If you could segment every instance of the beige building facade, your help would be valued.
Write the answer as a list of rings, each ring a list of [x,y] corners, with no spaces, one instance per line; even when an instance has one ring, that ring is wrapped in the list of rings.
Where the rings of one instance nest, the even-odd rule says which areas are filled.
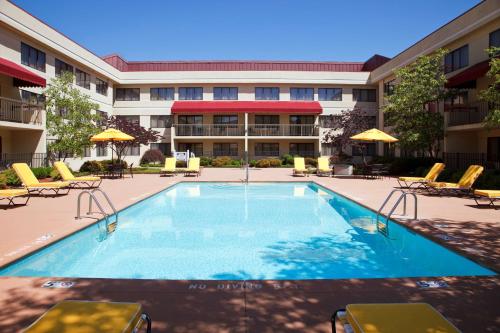
[[[477,100],[477,92],[490,84],[483,71],[474,70],[474,66],[489,60],[484,50],[494,41],[500,27],[500,0],[489,0],[481,3],[391,59],[376,55],[365,62],[292,62],[279,61],[261,62],[236,61],[216,62],[132,62],[115,55],[99,57],[9,1],[0,0],[0,60],[7,69],[0,72],[0,155],[4,165],[17,160],[28,160],[33,165],[41,164],[49,141],[57,139],[47,135],[42,95],[43,85],[18,80],[13,73],[15,65],[43,79],[47,84],[62,70],[70,70],[76,75],[75,86],[100,106],[96,112],[123,117],[159,132],[163,139],[148,146],[134,147],[127,152],[126,160],[136,165],[145,151],[151,148],[159,149],[166,153],[189,150],[197,155],[243,157],[246,151],[250,159],[281,156],[287,154],[308,156],[331,155],[334,148],[321,141],[328,130],[327,115],[337,115],[343,110],[363,109],[375,125],[383,129],[383,111],[385,86],[392,81],[394,70],[411,62],[419,55],[430,53],[441,46],[453,51],[467,45],[467,52],[460,51],[458,56],[467,53],[467,64],[448,73],[449,79],[464,88],[461,101],[451,101],[440,106],[446,117],[446,138],[442,146],[445,153],[482,154],[491,159],[498,158],[500,130],[485,131],[480,116],[488,112],[488,106]],[[86,160],[111,158],[110,149],[88,149],[84,158],[66,159],[76,169]],[[372,146],[371,153],[383,154],[383,147]]]

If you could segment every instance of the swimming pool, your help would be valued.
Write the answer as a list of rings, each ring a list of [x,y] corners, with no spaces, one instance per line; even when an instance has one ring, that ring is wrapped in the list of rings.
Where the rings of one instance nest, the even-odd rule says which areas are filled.
[[[102,222],[85,229],[13,264],[0,271],[1,276],[88,277],[104,278],[233,280],[260,279],[285,279],[290,280],[315,279],[372,278],[435,276],[491,275],[495,273],[395,223],[390,222],[388,238],[377,231],[373,212],[314,183],[253,183],[248,185],[233,183],[180,183],[128,208],[121,212],[116,231],[107,235]]]

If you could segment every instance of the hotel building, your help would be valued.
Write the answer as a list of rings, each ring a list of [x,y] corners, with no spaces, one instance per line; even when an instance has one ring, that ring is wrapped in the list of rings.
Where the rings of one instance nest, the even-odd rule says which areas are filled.
[[[473,160],[482,163],[497,163],[500,155],[500,129],[486,130],[481,122],[489,111],[487,104],[478,100],[478,92],[491,82],[486,76],[489,58],[484,50],[490,46],[500,46],[500,0],[484,1],[440,28],[391,59],[376,54],[364,62],[248,61],[128,61],[118,55],[98,56],[9,1],[0,0],[0,165],[25,159],[35,166],[42,163],[46,155],[47,141],[55,139],[47,137],[42,91],[48,82],[63,71],[75,73],[75,85],[100,106],[96,112],[121,117],[159,131],[164,138],[148,146],[133,147],[126,152],[126,159],[137,164],[145,150],[156,147],[165,153],[188,150],[199,156],[225,156],[242,157],[247,151],[250,159],[280,156],[286,154],[313,156],[333,154],[333,148],[322,142],[322,137],[329,128],[329,115],[338,115],[342,110],[363,109],[375,127],[384,128],[382,108],[394,84],[394,70],[410,63],[420,55],[430,53],[439,48],[451,50],[445,61],[449,87],[460,89],[459,97],[437,106],[445,115],[446,129],[442,156],[461,164]],[[87,149],[83,159],[77,158],[67,160],[74,169],[86,160],[111,158],[110,149]],[[391,153],[381,145],[372,144],[368,150],[369,154]],[[357,151],[346,151],[356,156]]]

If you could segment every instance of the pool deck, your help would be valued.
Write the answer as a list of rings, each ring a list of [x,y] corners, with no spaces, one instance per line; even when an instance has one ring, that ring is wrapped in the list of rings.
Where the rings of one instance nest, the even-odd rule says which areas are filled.
[[[329,315],[336,309],[350,303],[373,302],[428,302],[439,310],[463,332],[497,332],[500,325],[500,278],[496,277],[464,277],[442,278],[449,287],[426,289],[419,288],[415,282],[427,278],[409,279],[369,279],[298,281],[175,281],[96,279],[70,279],[77,284],[71,289],[49,289],[40,287],[48,278],[0,278],[0,332],[19,332],[55,303],[64,299],[110,300],[140,302],[152,316],[154,332],[329,332]],[[495,270],[500,272],[500,210],[477,208],[471,198],[440,197],[418,194],[419,221],[400,220],[402,224]],[[0,266],[89,225],[96,220],[87,218],[75,221],[77,196],[80,190],[72,190],[69,195],[56,198],[32,198],[27,207],[19,207],[0,211]],[[155,175],[135,175],[134,179],[105,180],[101,187],[112,199],[118,209],[122,209],[180,181],[241,181],[245,172],[240,169],[214,169],[206,168],[200,177],[159,177]],[[250,171],[250,181],[313,181],[350,198],[374,210],[378,208],[385,197],[397,184],[395,179],[388,178],[376,180],[317,177],[291,177],[291,169],[263,169]]]

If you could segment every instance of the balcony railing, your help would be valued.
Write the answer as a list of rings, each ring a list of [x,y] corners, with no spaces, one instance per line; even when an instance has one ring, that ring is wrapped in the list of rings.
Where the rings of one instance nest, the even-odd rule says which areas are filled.
[[[483,153],[443,153],[443,159],[445,164],[447,168],[454,170],[463,170],[467,169],[471,165],[481,165],[487,169],[500,169],[500,155],[487,154]]]
[[[298,125],[268,124],[253,124],[249,126],[249,136],[299,136],[304,137],[319,136],[319,130],[318,126],[312,124],[310,125]]]
[[[20,101],[7,98],[3,97],[0,97],[0,121],[4,121],[27,124],[38,125],[42,125],[42,117],[43,107],[39,105],[25,103]]]
[[[27,163],[31,167],[45,167],[49,165],[48,161],[47,154],[43,153],[2,153],[0,156],[0,170],[6,169],[10,167],[14,163]]]
[[[465,105],[455,106],[451,106],[445,107],[445,110],[448,111],[449,116],[448,121],[448,126],[452,126],[472,124],[479,123],[483,122],[485,117],[489,114],[489,107],[487,102],[482,101],[480,102],[470,103]]]
[[[225,125],[196,125],[176,124],[175,127],[176,132],[175,133],[176,136],[244,136],[245,132],[244,125],[233,124]]]

